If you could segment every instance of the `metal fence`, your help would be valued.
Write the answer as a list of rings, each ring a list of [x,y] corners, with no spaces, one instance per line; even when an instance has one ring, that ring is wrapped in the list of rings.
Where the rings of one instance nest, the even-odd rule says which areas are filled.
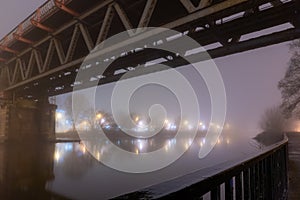
[[[271,200],[288,199],[288,169],[287,165],[288,159],[288,142],[286,138],[281,144],[270,150],[245,162],[239,164],[222,172],[184,189],[170,194],[163,197],[160,199],[172,199],[176,198],[195,199],[202,199],[205,194],[209,193],[210,199],[214,200],[223,199],[229,200],[233,199],[240,200],[253,200],[262,199]],[[225,192],[221,193],[220,187],[224,182],[225,186]]]
[[[260,154],[212,176],[207,178],[196,183],[174,192],[174,190],[166,195],[156,194],[156,189],[167,187],[166,184],[178,184],[185,176],[135,192],[115,198],[116,199],[164,199],[162,200],[177,199],[202,200],[206,199],[217,200],[221,199],[230,200],[275,200],[288,199],[288,168],[287,164],[288,160],[288,139],[285,137],[283,141]]]

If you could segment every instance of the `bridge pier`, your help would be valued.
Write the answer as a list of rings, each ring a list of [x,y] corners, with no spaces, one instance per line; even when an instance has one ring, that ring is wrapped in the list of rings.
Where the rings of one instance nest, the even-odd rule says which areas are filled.
[[[29,100],[18,100],[10,104],[5,104],[1,106],[0,111],[0,141],[7,141],[5,140],[14,141],[20,141],[41,140],[45,140],[50,141],[55,139],[55,111],[57,106],[49,103],[46,97],[37,101]]]

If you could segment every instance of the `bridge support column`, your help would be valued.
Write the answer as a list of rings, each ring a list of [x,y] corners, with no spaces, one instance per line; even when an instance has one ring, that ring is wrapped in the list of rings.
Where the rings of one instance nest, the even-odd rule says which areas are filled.
[[[0,142],[2,142],[6,140],[7,139],[8,125],[8,107],[2,104],[1,106],[0,104]]]
[[[55,140],[55,117],[57,106],[53,104],[50,104],[48,100],[48,97],[44,97],[42,100],[41,98],[38,104],[38,108],[39,128],[39,133],[42,138],[48,140]]]
[[[0,141],[7,140],[15,141],[46,140],[55,140],[55,115],[56,105],[50,104],[46,98],[37,102],[30,100],[19,100],[11,104],[1,106],[0,111]]]

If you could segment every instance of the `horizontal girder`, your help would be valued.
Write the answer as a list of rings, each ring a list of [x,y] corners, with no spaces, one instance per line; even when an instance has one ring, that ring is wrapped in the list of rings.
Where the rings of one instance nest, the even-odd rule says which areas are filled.
[[[34,21],[33,27],[25,26],[22,31],[12,32],[13,38],[5,39],[0,42],[0,53],[1,73],[7,82],[6,92],[14,91],[17,95],[27,97],[36,98],[41,89],[47,90],[49,95],[55,95],[71,91],[76,77],[76,71],[88,53],[97,45],[106,39],[117,33],[134,28],[151,26],[175,29],[193,38],[203,46],[214,44],[220,44],[208,51],[213,58],[227,55],[299,38],[299,7],[299,0],[289,1],[268,1],[264,0],[256,1],[237,0],[215,1],[201,0],[197,6],[189,0],[175,0],[168,6],[167,1],[153,0],[141,0],[137,1],[127,0],[114,1],[109,0],[98,2],[92,0],[88,3],[83,3],[76,0],[60,3],[55,0],[52,8],[47,1],[49,11],[41,7],[29,20]],[[122,69],[128,72],[128,67],[135,67],[148,61],[164,57],[173,56],[166,53],[154,53],[146,49],[137,52],[133,51],[112,64],[104,76],[100,78],[99,85],[117,80],[122,75],[114,72]],[[252,38],[242,39],[245,35],[269,28],[275,27],[284,24],[290,24],[290,28],[261,36],[257,35]],[[173,59],[167,62],[169,66],[175,67],[184,65],[184,59]],[[134,39],[141,32],[128,31],[129,36]],[[196,56],[195,62],[199,61],[199,55]],[[90,80],[84,80],[87,84]],[[59,21],[62,16],[64,20]]]

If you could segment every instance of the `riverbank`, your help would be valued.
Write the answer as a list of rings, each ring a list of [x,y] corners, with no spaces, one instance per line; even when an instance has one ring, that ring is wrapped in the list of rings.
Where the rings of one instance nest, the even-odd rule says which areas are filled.
[[[73,132],[66,132],[64,133],[56,133],[55,136],[55,142],[59,143],[66,142],[80,142],[81,140],[78,134],[79,133]]]

